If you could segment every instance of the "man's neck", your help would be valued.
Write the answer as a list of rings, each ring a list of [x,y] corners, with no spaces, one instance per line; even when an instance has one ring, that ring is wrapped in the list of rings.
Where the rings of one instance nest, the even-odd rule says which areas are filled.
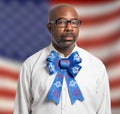
[[[72,46],[68,48],[62,49],[59,48],[53,45],[54,48],[61,53],[66,57],[70,54],[71,54],[71,53],[73,50],[75,46],[75,45]]]

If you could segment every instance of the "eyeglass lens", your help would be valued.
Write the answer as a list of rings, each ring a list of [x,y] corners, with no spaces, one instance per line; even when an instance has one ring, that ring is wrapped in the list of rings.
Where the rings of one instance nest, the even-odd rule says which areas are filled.
[[[80,23],[79,20],[75,19],[69,20],[69,21],[64,19],[60,19],[56,21],[57,26],[60,27],[66,27],[68,23],[68,21],[71,25],[71,26],[76,28],[77,26],[78,28]]]

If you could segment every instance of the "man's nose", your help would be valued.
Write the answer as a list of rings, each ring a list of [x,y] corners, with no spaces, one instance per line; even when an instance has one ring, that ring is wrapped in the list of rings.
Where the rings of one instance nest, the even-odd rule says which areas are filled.
[[[65,28],[65,30],[69,31],[73,30],[73,27],[72,27],[70,22],[68,22]]]

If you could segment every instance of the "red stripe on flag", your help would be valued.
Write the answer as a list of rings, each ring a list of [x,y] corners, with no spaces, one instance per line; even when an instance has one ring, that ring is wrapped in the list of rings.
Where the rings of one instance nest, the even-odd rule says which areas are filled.
[[[15,91],[7,89],[0,88],[0,97],[12,98],[13,100],[15,97],[15,93],[16,95]]]
[[[0,77],[4,77],[9,78],[14,80],[18,80],[18,75],[20,74],[16,71],[12,71],[6,68],[0,68]]]
[[[120,64],[120,53],[119,53],[115,55],[111,55],[110,58],[108,58],[104,60],[103,61],[103,62],[107,68],[110,67],[112,67],[118,64]]]
[[[68,3],[73,5],[74,4],[79,5],[90,4],[88,5],[93,4],[100,4],[104,3],[104,4],[115,0],[108,0],[110,1],[106,0],[50,0],[50,3],[54,4],[63,3]]]
[[[120,10],[120,9],[116,9],[118,10],[102,15],[96,15],[98,16],[92,15],[88,17],[84,17],[80,16],[80,20],[82,21],[81,27],[86,27],[91,25],[92,26],[96,24],[98,24],[102,23],[102,24],[113,20],[118,18],[119,16],[120,18],[120,12],[119,14]]]
[[[110,79],[110,88],[111,90],[116,88],[120,88],[120,75],[119,77],[117,76],[119,78],[114,79]],[[113,77],[114,77],[114,76],[113,75]],[[116,76],[115,75],[115,77],[116,77]]]
[[[102,36],[101,34],[101,36],[97,36],[97,38],[93,38],[95,37],[93,35],[92,39],[82,38],[78,38],[77,43],[79,47],[84,48],[90,48],[94,47],[95,48],[99,47],[112,43],[116,41],[120,38],[119,35],[120,37],[120,31],[119,30],[115,31],[117,32],[109,33],[109,35],[105,36],[107,35]]]
[[[0,114],[13,114],[13,111],[9,110],[10,111],[0,110]]]
[[[113,99],[111,102],[112,109],[113,108],[115,108],[120,107],[120,99],[115,99],[117,100]]]

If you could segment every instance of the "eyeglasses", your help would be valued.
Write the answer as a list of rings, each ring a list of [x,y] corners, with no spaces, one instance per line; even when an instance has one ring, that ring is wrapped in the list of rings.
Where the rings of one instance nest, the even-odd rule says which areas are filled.
[[[78,28],[80,26],[81,22],[80,20],[76,19],[69,20],[63,19],[56,19],[58,20],[50,21],[50,24],[54,24],[54,23],[58,26],[56,27],[62,28],[66,27],[68,24],[69,22],[71,25],[71,27],[76,28]]]

